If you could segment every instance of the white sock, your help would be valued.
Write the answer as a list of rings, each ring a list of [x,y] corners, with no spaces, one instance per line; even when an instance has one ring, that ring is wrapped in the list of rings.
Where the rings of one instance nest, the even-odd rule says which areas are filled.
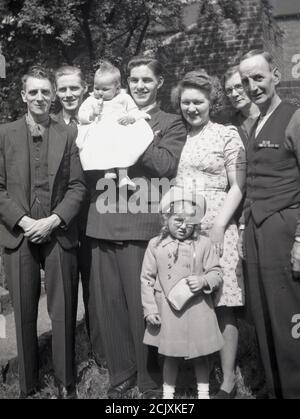
[[[175,386],[170,385],[166,384],[163,384],[163,399],[174,399],[175,390]]]
[[[209,392],[209,384],[207,384],[199,383],[198,385],[197,383],[198,399],[204,400],[207,399],[210,399]]]

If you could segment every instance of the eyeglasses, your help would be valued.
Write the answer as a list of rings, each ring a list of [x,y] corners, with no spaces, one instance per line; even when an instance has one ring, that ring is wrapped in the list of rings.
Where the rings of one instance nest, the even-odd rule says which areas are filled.
[[[193,222],[192,217],[183,218],[179,217],[181,218],[175,218],[173,221],[177,228],[181,227],[184,223],[187,228],[193,228],[195,226],[195,222]]]
[[[227,96],[231,96],[234,90],[240,94],[245,92],[244,89],[244,88],[242,84],[237,84],[230,88],[226,88],[225,91],[225,92]]]

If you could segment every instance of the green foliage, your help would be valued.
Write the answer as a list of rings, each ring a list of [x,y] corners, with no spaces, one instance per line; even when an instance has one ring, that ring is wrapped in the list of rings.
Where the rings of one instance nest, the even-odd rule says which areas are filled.
[[[92,74],[98,61],[104,57],[112,60],[123,69],[130,57],[139,53],[150,46],[154,48],[160,43],[160,38],[156,36],[155,41],[148,42],[149,34],[154,31],[156,27],[176,28],[180,29],[182,2],[178,0],[52,0],[48,2],[41,0],[0,0],[0,39],[7,62],[7,78],[5,82],[0,81],[0,121],[15,119],[24,109],[20,100],[18,83],[21,77],[30,65],[40,64],[55,68],[63,64],[72,64],[80,66],[88,75]]]

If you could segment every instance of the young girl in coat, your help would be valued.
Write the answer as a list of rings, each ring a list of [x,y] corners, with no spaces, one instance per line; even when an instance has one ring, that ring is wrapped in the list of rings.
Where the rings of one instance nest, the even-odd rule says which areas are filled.
[[[163,198],[162,203],[164,225],[160,235],[150,241],[146,252],[141,273],[142,301],[147,327],[144,338],[144,343],[158,348],[158,352],[164,356],[163,379],[163,399],[174,399],[176,379],[181,358],[194,360],[194,364],[197,381],[198,399],[209,399],[209,365],[208,356],[220,350],[224,342],[218,324],[213,304],[212,293],[216,292],[222,285],[222,275],[218,257],[212,244],[209,239],[201,235],[199,224],[205,213],[205,201],[203,197],[189,197],[182,188],[175,187]],[[181,309],[175,309],[168,300],[175,284],[184,278],[192,296]]]
[[[119,187],[128,185],[134,188],[135,184],[129,179],[127,171],[128,167],[132,166],[145,151],[153,140],[153,132],[146,120],[152,119],[148,114],[139,110],[131,96],[121,89],[121,75],[119,69],[107,61],[103,61],[95,74],[93,91],[80,107],[78,116],[80,124],[78,131],[77,145],[79,149],[81,162],[84,170],[105,170],[105,178],[119,178]]]

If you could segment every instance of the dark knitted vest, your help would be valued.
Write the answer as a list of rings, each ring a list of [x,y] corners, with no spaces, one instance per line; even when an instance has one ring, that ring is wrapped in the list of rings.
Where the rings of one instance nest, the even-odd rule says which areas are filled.
[[[297,107],[288,103],[282,102],[270,117],[257,137],[255,139],[255,128],[249,142],[247,152],[248,163],[247,182],[247,193],[245,219],[247,221],[252,213],[255,222],[258,226],[269,217],[280,210],[287,208],[300,203],[300,173],[295,153],[285,148],[286,130],[292,117],[296,111]]]

